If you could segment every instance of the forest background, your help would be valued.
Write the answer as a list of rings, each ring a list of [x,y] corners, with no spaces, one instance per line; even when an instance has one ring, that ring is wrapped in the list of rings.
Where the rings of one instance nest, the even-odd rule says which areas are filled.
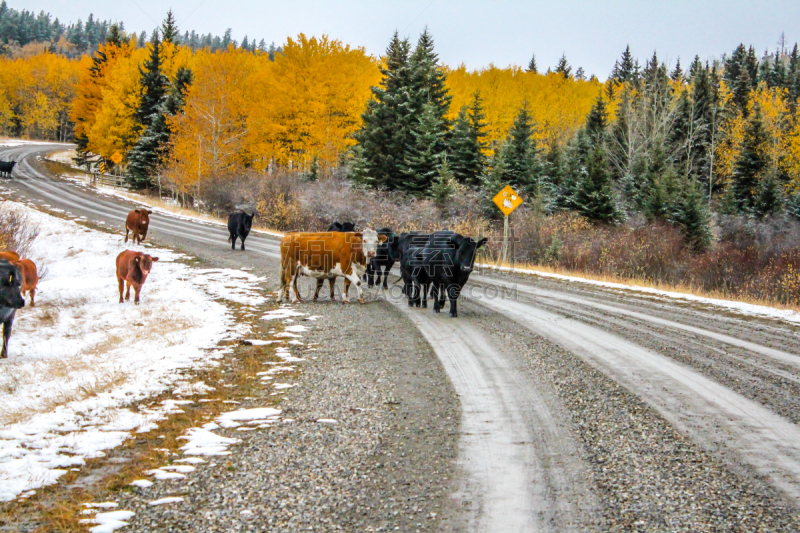
[[[472,71],[440,64],[428,30],[414,42],[395,34],[381,58],[326,36],[291,38],[279,46],[256,40],[178,32],[172,13],[152,33],[127,33],[123,25],[93,19],[65,25],[47,14],[13,10],[0,2],[0,135],[77,143],[76,162],[90,170],[99,166],[124,175],[130,186],[211,213],[245,207],[257,208],[263,224],[279,229],[321,229],[335,219],[400,230],[450,228],[469,234],[497,237],[501,223],[490,199],[508,182],[527,200],[512,217],[514,262],[614,279],[625,279],[731,297],[800,307],[800,53],[782,42],[762,55],[743,45],[713,61],[666,65],[655,54],[642,64],[626,48],[607,80],[589,79],[563,56],[556,66],[541,70],[534,55],[527,67],[488,67]],[[488,253],[497,254],[496,237]]]

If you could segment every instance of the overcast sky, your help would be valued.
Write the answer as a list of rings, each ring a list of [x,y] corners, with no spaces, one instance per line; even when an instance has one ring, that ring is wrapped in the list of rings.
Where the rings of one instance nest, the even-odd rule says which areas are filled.
[[[673,63],[679,56],[685,68],[696,53],[704,60],[729,52],[740,42],[755,45],[760,57],[767,48],[774,50],[783,31],[789,44],[800,39],[800,0],[547,0],[506,0],[484,1],[460,0],[286,0],[113,0],[6,0],[11,8],[48,11],[63,21],[85,20],[89,12],[102,19],[122,20],[129,31],[150,31],[162,20],[169,6],[174,10],[181,29],[221,35],[229,27],[238,41],[245,35],[278,43],[301,32],[311,35],[327,34],[351,45],[365,47],[370,54],[382,54],[395,29],[414,40],[426,25],[431,29],[440,58],[451,67],[464,63],[471,69],[490,65],[526,65],[534,52],[541,70],[554,65],[564,52],[572,65],[605,79],[627,43],[642,62],[657,50],[660,58]]]

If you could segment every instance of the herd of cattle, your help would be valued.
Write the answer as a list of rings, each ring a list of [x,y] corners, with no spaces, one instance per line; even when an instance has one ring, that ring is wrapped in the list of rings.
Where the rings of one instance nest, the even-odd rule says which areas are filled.
[[[334,299],[334,283],[337,277],[345,277],[342,303],[348,303],[348,291],[351,284],[356,286],[359,301],[363,303],[362,279],[366,280],[369,287],[380,283],[383,276],[383,287],[387,288],[388,275],[395,263],[399,261],[404,295],[408,298],[408,306],[427,307],[428,292],[434,301],[433,310],[438,313],[445,306],[445,298],[450,300],[449,316],[457,318],[457,300],[473,269],[477,251],[487,242],[485,238],[478,240],[447,230],[430,233],[414,232],[397,235],[389,228],[376,230],[368,229],[358,232],[352,224],[336,222],[325,232],[310,233],[302,232],[288,232],[281,241],[281,286],[277,301],[289,300],[290,285],[296,299],[301,300],[297,285],[298,277],[304,275],[316,278],[315,301],[325,280],[329,281],[331,299]]]
[[[457,300],[473,268],[477,252],[486,242],[485,238],[477,241],[448,230],[431,233],[414,232],[397,235],[389,228],[356,230],[354,224],[334,222],[326,232],[288,232],[281,241],[281,285],[277,301],[290,300],[289,289],[293,287],[295,299],[301,301],[297,285],[298,278],[304,275],[315,278],[317,282],[313,300],[317,300],[324,281],[328,280],[331,300],[335,300],[334,288],[337,277],[344,277],[343,303],[347,303],[350,284],[355,285],[359,302],[363,303],[362,279],[370,286],[381,285],[388,289],[388,273],[399,261],[404,295],[408,298],[408,306],[427,307],[428,294],[434,301],[433,310],[438,313],[444,307],[446,297],[450,300],[450,317],[457,317]],[[0,252],[0,320],[3,325],[3,343],[0,358],[7,358],[8,345],[16,310],[25,307],[23,296],[27,291],[33,307],[38,277],[36,265],[29,259],[21,258],[15,251]],[[125,250],[116,257],[116,269],[120,303],[130,299],[130,289],[134,288],[134,303],[139,304],[141,290],[153,266],[160,259],[141,252]],[[146,238],[151,211],[136,208],[127,215],[125,243],[129,238],[138,245]],[[245,250],[244,242],[250,232],[255,213],[230,213],[228,221],[229,241],[234,250],[237,239],[241,242],[241,250]]]

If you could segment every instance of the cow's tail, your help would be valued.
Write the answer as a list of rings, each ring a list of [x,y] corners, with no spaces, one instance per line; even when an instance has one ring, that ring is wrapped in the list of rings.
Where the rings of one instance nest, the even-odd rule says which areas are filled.
[[[231,243],[231,238],[229,235],[229,238],[227,240],[228,243]]]

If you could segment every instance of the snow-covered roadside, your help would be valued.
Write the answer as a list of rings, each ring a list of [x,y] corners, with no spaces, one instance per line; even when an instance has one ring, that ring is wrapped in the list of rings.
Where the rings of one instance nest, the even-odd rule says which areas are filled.
[[[642,286],[600,281],[578,277],[527,269],[495,266],[490,264],[476,263],[477,268],[527,275],[532,275],[540,277],[587,284],[607,288],[645,293],[666,298],[685,300],[691,302],[700,303],[749,316],[754,316],[786,321],[792,323],[800,323],[800,313],[793,311],[735,301],[709,298],[688,294],[657,289]]]
[[[214,348],[222,340],[247,334],[248,327],[235,324],[230,310],[215,298],[253,307],[265,302],[260,285],[263,279],[243,271],[225,269],[199,270],[174,262],[182,256],[165,249],[125,245],[121,236],[104,234],[14,203],[41,228],[30,255],[45,275],[38,285],[35,308],[26,307],[17,313],[8,359],[0,361],[0,500],[4,501],[30,489],[54,483],[66,470],[123,442],[133,432],[153,429],[156,421],[179,409],[180,401],[166,400],[160,406],[135,412],[127,405],[168,390],[180,391],[191,390],[193,385],[181,381],[179,370],[215,363],[227,350]],[[160,258],[144,286],[140,305],[119,304],[114,260],[121,250],[139,249]]]
[[[12,139],[0,139],[0,147],[13,147],[25,145],[50,144],[62,144],[65,146],[71,146],[71,143],[62,143],[43,141],[30,140]]]

